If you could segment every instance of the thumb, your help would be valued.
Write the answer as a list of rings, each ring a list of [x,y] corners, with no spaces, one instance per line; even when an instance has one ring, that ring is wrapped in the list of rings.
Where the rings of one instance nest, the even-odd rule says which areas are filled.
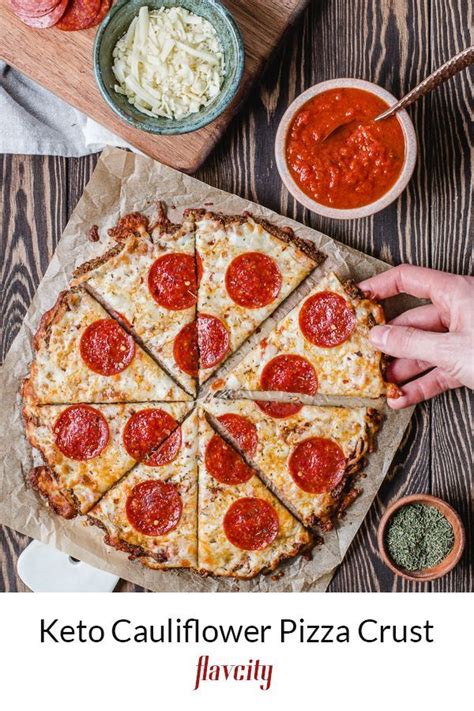
[[[412,327],[406,327],[391,325],[385,325],[372,328],[369,335],[370,341],[376,348],[393,357],[414,359],[425,361],[433,365],[445,365],[445,356],[446,334],[434,333],[416,329]]]

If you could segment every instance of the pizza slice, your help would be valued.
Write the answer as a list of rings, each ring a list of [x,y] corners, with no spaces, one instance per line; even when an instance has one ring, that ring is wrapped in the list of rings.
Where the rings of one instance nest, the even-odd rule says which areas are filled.
[[[130,404],[90,405],[86,404],[37,406],[25,405],[23,412],[26,434],[29,441],[41,454],[49,470],[43,468],[35,470],[30,478],[31,485],[50,502],[52,508],[58,512],[55,502],[62,501],[69,502],[67,518],[72,518],[71,513],[86,513],[110,487],[139,461],[146,466],[166,464],[176,459],[182,447],[182,439],[179,424],[193,405],[185,403],[147,403],[142,405]],[[167,447],[162,444],[166,438]]]
[[[204,410],[199,411],[199,446],[198,563],[200,571],[215,575],[249,579],[263,571],[274,570],[282,560],[292,557],[311,544],[311,536],[288,510],[279,502],[235,449],[230,445],[209,425]]]
[[[342,284],[333,273],[325,276],[313,290],[247,355],[219,386],[230,390],[273,391],[305,394],[311,396],[316,394],[354,396],[373,398],[381,396],[398,397],[399,389],[394,385],[384,381],[385,360],[383,355],[374,349],[369,340],[369,332],[372,326],[385,322],[382,306],[367,298],[350,282]],[[274,412],[275,417],[284,416],[285,408],[278,403],[274,404],[268,403],[268,413]]]
[[[159,466],[150,466],[140,463],[112,488],[88,514],[89,522],[100,527],[105,532],[105,542],[116,549],[126,552],[132,560],[138,558],[145,566],[156,569],[167,568],[194,568],[197,564],[197,416],[194,410],[181,425],[181,446],[177,455],[172,461],[164,462]],[[161,447],[170,450],[174,448],[172,435]]]
[[[331,529],[333,518],[342,513],[360,492],[354,488],[354,475],[364,467],[366,454],[373,451],[376,435],[382,418],[377,410],[363,407],[355,408],[303,406],[291,405],[296,409],[285,419],[277,419],[267,414],[261,402],[248,400],[214,400],[206,404],[206,408],[216,420],[216,424],[243,453],[247,461],[254,464],[264,479],[281,500],[308,526],[320,525],[323,530]]]
[[[35,354],[29,376],[23,384],[23,396],[25,401],[35,404],[138,402],[149,401],[182,401],[191,400],[190,396],[165,373],[134,339],[96,300],[83,289],[77,288],[62,293],[53,308],[44,315],[33,341]]]
[[[149,233],[147,217],[136,214],[133,229],[127,229],[126,216],[112,232],[112,236],[119,240],[119,244],[101,257],[86,263],[76,269],[72,285],[84,284],[96,298],[142,341],[150,352],[183,387],[188,392],[195,396],[198,363],[195,330],[197,291],[194,246],[194,224],[189,218],[181,225],[170,224],[162,210],[160,219],[152,231],[153,241]]]
[[[200,360],[199,378],[201,383],[207,380],[225,358],[236,350],[324,258],[313,243],[296,237],[291,229],[281,229],[265,221],[246,214],[242,216],[229,216],[198,210],[188,212],[194,219],[196,227],[196,247],[198,267],[198,340]]]

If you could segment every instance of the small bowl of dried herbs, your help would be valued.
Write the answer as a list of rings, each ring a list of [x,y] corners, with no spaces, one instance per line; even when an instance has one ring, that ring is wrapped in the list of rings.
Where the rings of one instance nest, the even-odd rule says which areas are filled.
[[[387,509],[381,520],[378,531],[378,545],[381,556],[386,565],[396,574],[412,581],[424,582],[434,580],[443,576],[453,569],[460,559],[464,550],[465,536],[463,524],[457,512],[446,502],[436,497],[424,493],[401,498]]]

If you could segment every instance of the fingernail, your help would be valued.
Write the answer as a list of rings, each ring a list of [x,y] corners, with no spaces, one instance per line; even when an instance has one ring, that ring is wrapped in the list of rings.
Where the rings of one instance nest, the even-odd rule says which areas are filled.
[[[376,326],[371,329],[369,334],[369,338],[372,344],[382,350],[383,350],[387,343],[388,337],[390,330],[389,326],[384,325],[382,326]]]

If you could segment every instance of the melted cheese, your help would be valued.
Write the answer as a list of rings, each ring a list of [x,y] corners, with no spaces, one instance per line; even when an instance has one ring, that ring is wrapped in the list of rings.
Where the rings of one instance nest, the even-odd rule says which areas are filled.
[[[170,464],[158,467],[150,467],[140,464],[107,493],[89,514],[91,518],[100,522],[105,529],[112,542],[117,541],[140,547],[152,557],[142,557],[142,562],[151,568],[197,567],[197,469],[196,460],[197,438],[197,419],[195,411],[182,423],[182,446],[178,457]],[[133,488],[139,483],[148,480],[158,480],[171,483],[177,487],[183,506],[182,514],[176,528],[161,536],[146,536],[132,527],[126,516],[126,501]]]
[[[214,400],[206,404],[206,409],[216,417],[228,413],[234,413],[248,418],[257,427],[258,441],[257,450],[252,460],[268,481],[282,500],[288,503],[306,525],[313,525],[315,519],[327,520],[338,501],[329,492],[314,494],[305,492],[296,484],[289,471],[288,460],[297,444],[311,437],[327,438],[337,442],[347,459],[353,454],[360,439],[368,440],[368,408],[353,408],[305,406],[296,414],[286,419],[275,419],[263,413],[252,400]]]
[[[56,446],[53,428],[57,419],[68,406],[44,406],[25,408],[28,423],[27,434],[32,445],[40,450],[47,464],[53,468],[60,487],[73,493],[79,503],[80,513],[86,513],[111,486],[137,463],[127,452],[123,445],[123,430],[130,417],[136,412],[151,407],[159,407],[167,412],[178,421],[182,420],[190,406],[183,403],[148,403],[144,405],[94,405],[95,409],[99,410],[106,419],[109,429],[109,440],[105,448],[97,457],[84,461],[73,460],[65,456]]]
[[[194,379],[179,368],[176,364],[173,353],[174,339],[184,326],[195,319],[196,306],[178,311],[169,310],[158,304],[152,296],[148,287],[148,273],[155,260],[169,253],[183,253],[194,257],[194,243],[193,226],[186,222],[177,233],[170,235],[156,233],[154,245],[149,239],[133,237],[129,238],[121,252],[92,271],[75,280],[75,284],[86,281],[88,285],[107,307],[113,310],[129,324],[137,336],[142,339],[151,352],[182,385],[188,391],[194,394],[196,390]]]
[[[215,315],[228,325],[230,338],[230,351],[234,352],[298,285],[314,267],[314,262],[291,242],[287,243],[272,235],[250,217],[242,224],[235,222],[223,226],[221,222],[206,217],[196,221],[196,249],[202,259],[203,273],[198,295],[198,312]],[[282,276],[282,285],[277,298],[267,306],[251,309],[240,306],[231,299],[225,287],[225,277],[227,269],[234,258],[243,253],[252,251],[261,252],[275,260]],[[200,369],[200,381],[203,382],[216,370],[217,366],[209,369]]]
[[[225,75],[224,53],[215,29],[206,19],[180,7],[163,8],[149,12],[147,7],[143,6],[125,34],[117,43],[113,51],[114,62],[112,68],[118,83],[114,87],[117,92],[124,95],[140,111],[148,115],[165,117],[171,119],[182,119],[210,104],[220,91]]]
[[[218,575],[248,578],[267,568],[273,568],[283,559],[294,555],[310,541],[310,536],[301,525],[278,501],[275,497],[256,475],[246,482],[238,485],[228,485],[220,483],[207,472],[204,461],[207,445],[215,433],[206,420],[201,410],[199,419],[199,522],[198,560],[200,569]],[[223,526],[223,519],[230,505],[241,497],[254,497],[261,498],[270,503],[275,509],[279,519],[280,527],[278,535],[272,544],[260,550],[251,551],[243,550],[233,545],[226,537]]]
[[[31,384],[40,403],[64,403],[87,402],[96,403],[138,401],[183,401],[192,399],[136,344],[135,355],[129,366],[120,373],[110,376],[103,376],[89,369],[82,359],[79,348],[81,335],[90,324],[99,319],[110,318],[109,314],[91,296],[84,292],[69,295],[69,307],[62,316],[52,324],[49,339],[43,340],[31,368]]]
[[[372,347],[368,338],[372,318],[376,322],[381,322],[381,307],[366,299],[355,299],[350,297],[334,274],[329,274],[310,293],[246,356],[226,379],[224,387],[232,390],[241,389],[252,391],[261,391],[260,380],[264,366],[276,356],[284,354],[295,354],[307,359],[314,366],[319,382],[318,392],[322,394],[359,396],[376,398],[386,393],[386,386],[381,373],[381,354]],[[321,348],[306,340],[299,327],[299,313],[306,299],[317,293],[326,290],[337,292],[353,305],[356,316],[356,327],[350,338],[340,345],[332,348]]]

